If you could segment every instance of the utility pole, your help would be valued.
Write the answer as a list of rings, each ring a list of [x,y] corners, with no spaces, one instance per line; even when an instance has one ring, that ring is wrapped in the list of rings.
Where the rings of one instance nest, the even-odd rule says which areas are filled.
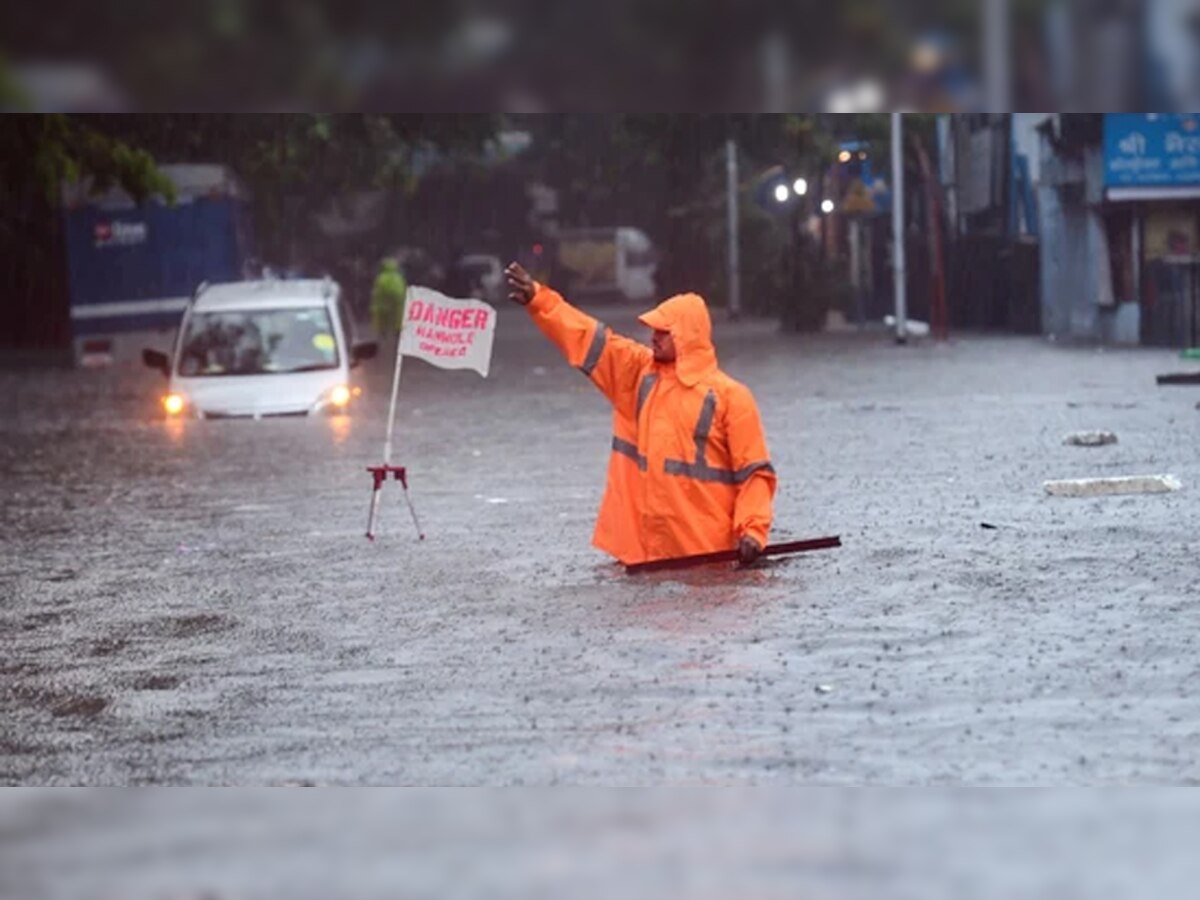
[[[904,194],[902,142],[903,138],[902,113],[892,112],[891,117],[893,262],[896,340],[900,345],[906,343],[907,335],[906,308],[906,276],[904,234]]]
[[[730,319],[738,319],[741,311],[740,284],[738,186],[738,172],[737,145],[733,138],[728,138],[726,144],[727,208],[728,265],[728,302]]]
[[[848,238],[850,261],[850,278],[854,299],[855,308],[854,313],[857,326],[861,332],[864,324],[865,315],[863,297],[861,240],[862,234],[860,222],[857,215],[847,216],[849,220],[848,227]]]
[[[1012,111],[1010,63],[1009,14],[1009,0],[984,0],[982,41],[984,61],[984,97],[986,112],[1003,113]]]

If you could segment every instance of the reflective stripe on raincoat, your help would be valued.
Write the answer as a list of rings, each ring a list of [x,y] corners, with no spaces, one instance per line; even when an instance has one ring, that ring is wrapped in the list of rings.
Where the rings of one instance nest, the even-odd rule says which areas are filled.
[[[674,296],[640,318],[645,325],[672,333],[677,353],[676,363],[657,363],[648,347],[616,334],[595,319],[568,304],[558,293],[540,284],[527,308],[539,329],[559,347],[569,362],[590,378],[613,404],[613,433],[606,488],[592,543],[625,564],[731,549],[746,534],[765,547],[770,527],[776,476],[769,457],[757,407],[750,390],[719,370],[711,336],[711,323],[704,300],[694,293]]]

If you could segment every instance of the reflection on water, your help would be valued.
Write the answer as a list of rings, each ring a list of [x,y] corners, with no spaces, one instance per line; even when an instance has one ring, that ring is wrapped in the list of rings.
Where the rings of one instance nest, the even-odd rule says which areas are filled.
[[[185,423],[183,419],[178,417],[169,417],[164,420],[163,425],[170,444],[175,447],[181,447],[183,444],[185,429]]]
[[[648,574],[630,577],[629,584],[638,586],[640,599],[626,610],[632,624],[667,632],[690,634],[700,631],[717,631],[727,635],[755,625],[762,607],[769,602],[770,594],[762,589],[772,580],[771,572],[758,568],[746,569],[731,565],[711,565],[691,569]]]
[[[165,433],[171,446],[176,448],[183,447],[188,427],[198,427],[207,430],[227,428],[229,434],[255,441],[277,440],[278,428],[290,429],[288,433],[293,434],[297,424],[295,419],[270,419],[257,421],[250,418],[231,420],[223,422],[199,421],[187,416],[161,417],[158,423]],[[327,428],[335,446],[343,446],[352,433],[352,416],[343,413],[319,417],[310,417],[308,421],[318,418],[324,423],[319,427]]]
[[[344,414],[335,414],[327,417],[327,423],[334,440],[335,445],[342,445],[350,434],[351,424],[351,416]]]
[[[653,585],[676,583],[693,587],[704,587],[754,585],[763,585],[770,579],[769,569],[775,565],[772,561],[764,560],[751,568],[742,567],[734,563],[712,564],[683,569],[646,573],[630,577],[631,582]]]

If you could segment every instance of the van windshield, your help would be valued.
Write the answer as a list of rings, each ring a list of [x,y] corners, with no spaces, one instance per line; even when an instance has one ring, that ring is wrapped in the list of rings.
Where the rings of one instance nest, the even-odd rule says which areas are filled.
[[[323,307],[201,312],[190,317],[184,334],[177,374],[188,377],[290,373],[338,368],[339,363],[337,346],[327,310]]]

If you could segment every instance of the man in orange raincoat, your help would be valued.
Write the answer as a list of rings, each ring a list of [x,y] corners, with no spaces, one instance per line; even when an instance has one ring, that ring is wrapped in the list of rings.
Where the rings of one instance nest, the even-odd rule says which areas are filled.
[[[639,318],[653,330],[652,348],[615,334],[602,323],[568,304],[556,291],[534,281],[522,267],[513,262],[506,270],[510,299],[524,306],[539,329],[603,392],[613,405],[613,434],[606,488],[593,538],[594,545],[627,564],[737,548],[741,562],[752,563],[766,546],[777,476],[770,462],[758,409],[749,389],[720,371],[711,337],[711,322],[704,299],[692,293],[673,296]]]

